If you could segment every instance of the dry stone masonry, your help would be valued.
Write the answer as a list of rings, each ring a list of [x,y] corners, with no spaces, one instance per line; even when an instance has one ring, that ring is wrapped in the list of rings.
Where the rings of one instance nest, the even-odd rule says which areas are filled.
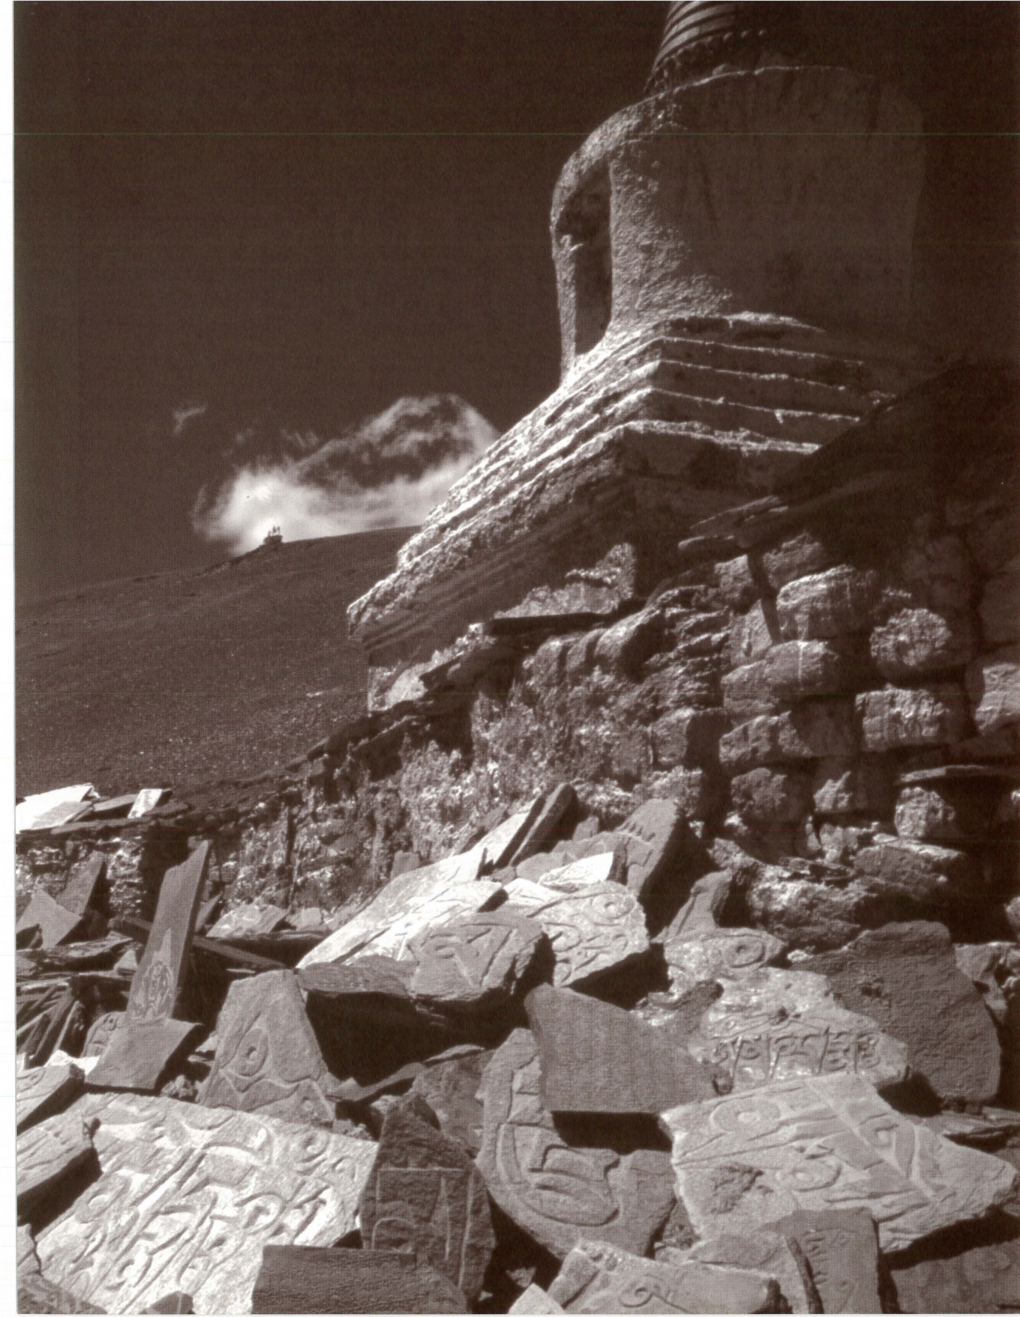
[[[1017,377],[1001,364],[931,359],[908,339],[911,244],[925,153],[919,112],[896,89],[801,52],[785,6],[673,3],[647,95],[600,126],[563,167],[550,227],[561,317],[563,376],[556,392],[492,446],[400,551],[395,569],[349,610],[371,665],[367,707],[281,771],[177,799],[158,791],[37,811],[18,838],[18,1285],[23,1312],[980,1312],[1020,1307],[1020,560]]]

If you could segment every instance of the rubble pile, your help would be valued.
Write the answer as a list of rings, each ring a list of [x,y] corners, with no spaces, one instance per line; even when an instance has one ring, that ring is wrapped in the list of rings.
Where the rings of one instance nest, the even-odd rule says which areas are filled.
[[[173,799],[130,819],[124,802],[88,802],[84,788],[18,836],[19,1288],[24,1312],[984,1312],[1020,1309],[1020,566],[1017,375],[1002,365],[928,360],[906,340],[913,219],[924,170],[919,113],[900,95],[859,74],[776,55],[757,7],[674,4],[653,94],[600,127],[565,166],[552,209],[565,368],[557,393],[495,443],[400,551],[395,569],[349,611],[371,666],[366,712],[324,733],[301,762]]]

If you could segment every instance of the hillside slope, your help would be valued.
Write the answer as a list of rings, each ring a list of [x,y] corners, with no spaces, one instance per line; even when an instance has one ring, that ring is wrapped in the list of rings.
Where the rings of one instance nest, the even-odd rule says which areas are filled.
[[[396,551],[412,530],[403,528],[289,543],[212,567],[102,583],[25,604],[17,610],[16,681],[17,792],[22,795],[89,780],[105,795],[149,785],[169,785],[181,790],[197,783],[248,777],[303,752],[338,720],[364,708],[367,670],[359,648],[346,637],[345,608],[392,568]]]

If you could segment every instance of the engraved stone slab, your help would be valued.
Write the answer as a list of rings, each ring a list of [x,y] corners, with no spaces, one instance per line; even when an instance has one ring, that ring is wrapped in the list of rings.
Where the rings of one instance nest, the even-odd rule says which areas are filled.
[[[363,1242],[369,1249],[411,1252],[443,1273],[471,1301],[477,1298],[495,1242],[484,1179],[467,1152],[440,1132],[432,1112],[422,1098],[412,1097],[396,1103],[384,1118],[376,1156],[360,1202],[360,1219]]]
[[[714,929],[701,931],[693,936],[683,936],[665,941],[663,949],[674,991],[685,991],[698,982],[709,980],[725,980],[741,978],[775,962],[785,950],[785,944],[772,935],[762,930],[743,928]]]
[[[367,955],[348,962],[332,963],[317,963],[298,970],[298,986],[302,991],[317,993],[327,997],[352,999],[384,997],[410,1003],[410,981],[414,971],[413,961],[395,961],[392,957]]]
[[[355,1226],[357,1203],[376,1150],[370,1143],[265,1116],[186,1104],[171,1099],[121,1094],[91,1094],[75,1105],[85,1119],[100,1118],[94,1139],[103,1175],[82,1193],[71,1208],[37,1236],[37,1249],[45,1275],[75,1294],[114,1314],[135,1312],[175,1289],[192,1294],[197,1314],[250,1312],[252,1290],[261,1262],[264,1242],[329,1246]]]
[[[570,783],[560,783],[544,797],[534,818],[516,849],[504,862],[516,865],[545,847],[569,808],[576,803],[576,793]]]
[[[735,1092],[761,1086],[777,1080],[842,1073],[858,1075],[877,1087],[903,1080],[907,1070],[907,1046],[883,1034],[870,1017],[847,1011],[837,1004],[825,979],[820,975],[800,971],[764,969],[725,984],[723,994],[706,1009],[696,1033],[686,1039],[692,1054],[727,1077]]]
[[[503,1002],[531,966],[545,937],[542,925],[512,910],[502,909],[454,921],[439,928],[429,927],[412,938],[407,948],[415,966],[409,987],[414,998],[454,1008],[483,1008]]]
[[[525,1314],[534,1316],[564,1313],[564,1309],[543,1290],[538,1285],[531,1283],[518,1297],[507,1311],[512,1314]]]
[[[61,1065],[46,1065],[23,1071],[17,1075],[17,1129],[19,1133],[33,1125],[58,1113],[70,1105],[82,1091],[84,1084],[83,1070],[73,1064]]]
[[[633,894],[615,883],[592,883],[577,891],[563,892],[522,879],[515,879],[506,885],[510,907],[518,909],[540,924],[549,936],[555,959],[553,982],[558,987],[574,986],[589,981],[648,950],[649,942],[642,909]]]
[[[995,1026],[972,982],[958,969],[948,931],[938,922],[892,924],[860,934],[849,946],[799,962],[801,968],[826,975],[839,1002],[847,1008],[873,1018],[883,1032],[906,1043],[911,1067],[922,1074],[941,1097],[989,1102],[998,1090],[1000,1075],[999,1045]]]
[[[254,1313],[348,1313],[371,1314],[468,1312],[465,1297],[441,1274],[412,1254],[347,1248],[320,1248],[266,1245],[250,1311]]]
[[[47,949],[57,945],[70,936],[82,921],[81,915],[66,909],[41,888],[34,893],[26,909],[16,924],[16,935],[32,928],[39,928],[41,936],[40,948]]]
[[[32,1210],[57,1182],[91,1157],[93,1149],[92,1141],[79,1111],[75,1109],[51,1117],[19,1134],[17,1140],[17,1199],[19,1214]]]
[[[779,1222],[778,1227],[784,1235],[800,1252],[806,1263],[824,1313],[877,1313],[883,1310],[878,1284],[879,1255],[875,1224],[869,1212],[863,1208],[840,1211],[796,1212]]]
[[[366,908],[307,953],[299,963],[299,968],[346,959],[367,953],[405,958],[408,941],[429,925],[440,925],[479,910],[500,888],[498,884],[477,879],[484,852],[483,845],[461,855],[402,875],[390,881]]]
[[[261,935],[275,932],[287,919],[286,911],[274,905],[260,905],[255,902],[239,906],[221,916],[206,936],[219,939]]]
[[[991,1313],[1020,1310],[1020,1239],[1015,1234],[1011,1238],[963,1249],[947,1248],[948,1256],[926,1259],[892,1272],[900,1312],[909,1313]]]
[[[541,985],[527,995],[525,1006],[540,1055],[542,1092],[545,1106],[552,1112],[659,1113],[675,1105],[716,1095],[708,1068],[698,1064],[686,1049],[681,1031],[668,1025],[655,1027],[624,1009],[569,990]]]
[[[837,1075],[769,1085],[763,1089],[674,1108],[659,1119],[673,1137],[673,1159],[678,1189],[696,1230],[703,1235],[752,1231],[796,1211],[865,1207],[876,1220],[882,1251],[893,1252],[958,1221],[976,1218],[1010,1199],[1017,1189],[1017,1171],[995,1157],[950,1143],[894,1111],[857,1075]]]
[[[643,1149],[621,1154],[611,1149],[569,1146],[559,1134],[541,1096],[541,1072],[537,1046],[529,1030],[514,1030],[487,1065],[479,1091],[484,1105],[483,1145],[476,1162],[495,1201],[522,1229],[560,1258],[582,1239],[608,1241],[641,1255],[665,1220],[674,1202],[667,1153]]]
[[[696,1261],[669,1264],[638,1257],[603,1242],[584,1242],[573,1248],[548,1292],[569,1313],[761,1313],[777,1311],[779,1291],[776,1279],[758,1272],[719,1267]]]
[[[88,1030],[83,1047],[83,1057],[100,1057],[110,1040],[114,1032],[124,1017],[124,1011],[114,1011],[98,1015]]]
[[[617,831],[626,838],[627,868],[626,886],[641,900],[645,900],[676,859],[686,827],[686,822],[675,800],[653,799],[644,803],[628,817]]]
[[[739,1235],[728,1234],[697,1242],[687,1252],[686,1259],[722,1266],[742,1267],[774,1277],[779,1285],[780,1291],[793,1313],[805,1313],[818,1310],[814,1294],[809,1298],[800,1269],[787,1241],[778,1228],[764,1228],[757,1231]]]
[[[481,1051],[473,1054],[426,1066],[415,1078],[410,1091],[424,1099],[437,1117],[442,1131],[447,1137],[461,1144],[473,1157],[480,1150],[482,1141],[483,1107],[477,1095],[483,1072],[493,1055],[493,1051]]]
[[[698,879],[691,887],[688,898],[664,933],[657,939],[667,943],[674,940],[686,939],[690,940],[707,932],[713,932],[718,926],[718,920],[729,897],[733,881],[732,875],[727,871],[709,873]]]
[[[622,883],[626,874],[626,864],[623,846],[600,850],[593,854],[576,858],[565,863],[560,860],[554,867],[547,869],[536,879],[540,884],[563,892],[580,891],[594,883]],[[546,859],[557,860],[556,855],[548,855]],[[520,877],[527,877],[526,873],[520,873]]]
[[[334,1086],[305,1011],[294,972],[282,968],[232,983],[217,1021],[218,1046],[211,1071],[198,1097],[201,1104],[263,1113],[332,1129],[336,1105],[328,1098]]]
[[[60,904],[73,913],[83,915],[92,904],[96,891],[106,872],[106,857],[99,853],[94,853],[87,861],[74,872],[62,892],[60,898]]]
[[[162,881],[156,911],[144,952],[132,980],[125,1017],[114,1032],[98,1063],[89,1076],[90,1085],[101,1087],[154,1089],[167,1062],[187,1041],[195,1026],[172,1018],[178,1002],[208,862],[210,842],[202,842],[182,865],[168,869]]]

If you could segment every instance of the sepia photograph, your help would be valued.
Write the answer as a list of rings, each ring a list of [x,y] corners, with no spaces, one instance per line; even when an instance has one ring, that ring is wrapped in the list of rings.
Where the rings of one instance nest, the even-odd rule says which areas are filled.
[[[1020,3],[733,0],[13,0],[14,818],[9,1013],[10,1310],[22,1313],[987,1313],[1020,1311]]]

